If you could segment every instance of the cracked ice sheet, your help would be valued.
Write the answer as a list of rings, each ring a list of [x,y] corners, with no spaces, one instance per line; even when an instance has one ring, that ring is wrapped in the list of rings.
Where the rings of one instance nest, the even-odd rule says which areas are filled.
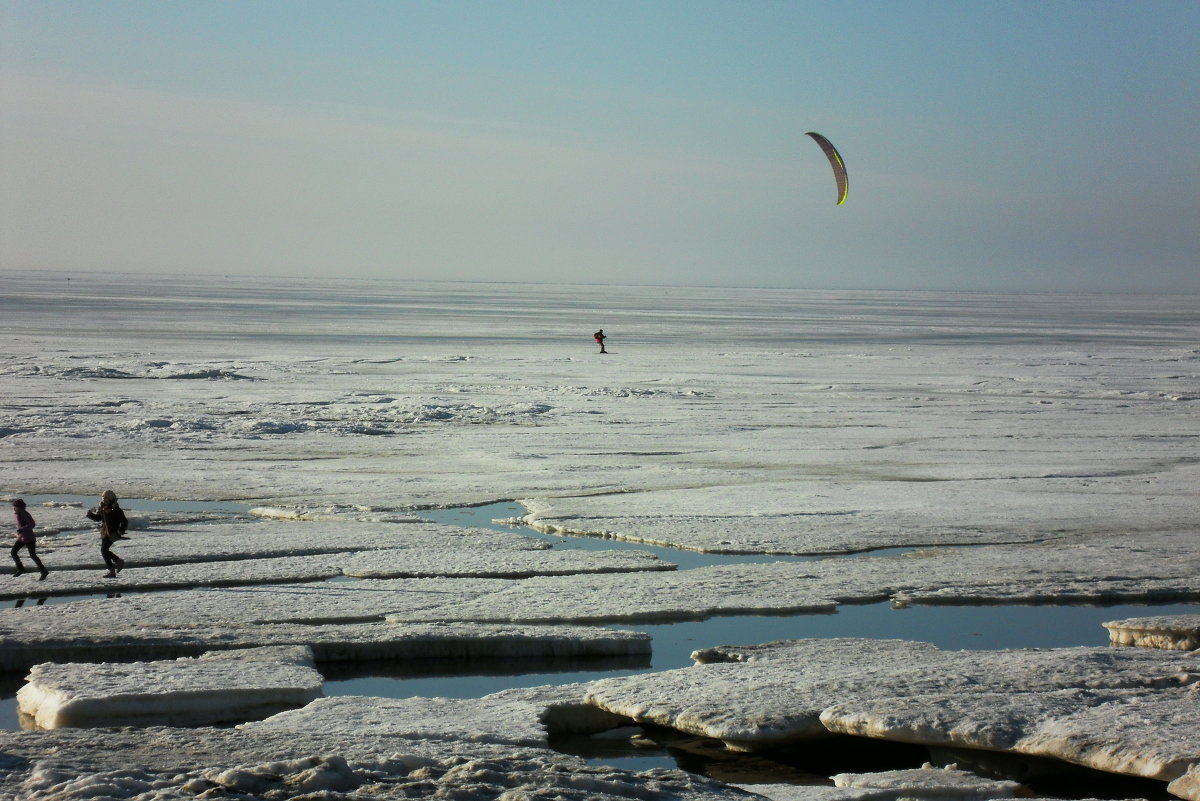
[[[129,725],[202,725],[249,720],[306,704],[321,695],[324,678],[314,667],[311,649],[301,646],[209,652],[198,657],[166,661],[119,663],[45,663],[34,666],[17,695],[20,711],[42,729]]]
[[[106,729],[103,748],[95,748],[96,732],[82,739],[69,729],[34,733],[0,732],[0,799],[7,801],[79,801],[104,795],[115,799],[195,797],[204,793],[270,795],[329,791],[347,799],[404,799],[434,795],[481,799],[501,797],[509,790],[529,799],[614,799],[670,797],[688,801],[747,798],[744,793],[680,771],[655,770],[638,773],[586,764],[579,758],[552,753],[547,746],[548,724],[557,732],[602,730],[618,724],[617,719],[583,704],[581,684],[511,690],[471,700],[432,698],[390,699],[345,697],[317,700],[301,709],[231,729],[185,728]]]
[[[382,623],[388,612],[416,609],[442,603],[447,595],[459,597],[486,592],[488,583],[511,583],[500,579],[410,579],[161,592],[24,609],[0,609],[0,670],[20,671],[39,661],[99,658],[157,658],[195,654],[208,648],[287,644],[311,645],[320,660],[445,657],[606,656],[645,655],[650,644],[646,634],[590,628],[448,625],[389,625]]]
[[[1103,771],[1166,781],[1181,777],[1191,765],[1200,763],[1200,737],[1196,723],[1200,718],[1200,695],[1195,684],[1189,687],[1173,686],[1107,690],[1083,689],[999,693],[922,694],[914,698],[898,697],[855,700],[830,705],[821,713],[820,720],[829,731],[913,743],[1001,751],[1059,759]],[[1200,661],[1191,666],[1191,681],[1197,680]]]
[[[716,614],[767,612],[828,612],[836,608],[836,602],[821,592],[830,588],[811,581],[814,575],[807,564],[778,564],[770,565],[708,567],[684,571],[557,577],[537,577],[510,584],[491,584],[472,597],[448,598],[446,603],[388,614],[388,622],[399,623],[449,619],[489,622],[551,623],[556,622],[644,622],[699,619]]]
[[[349,696],[319,699],[301,708],[280,713],[264,720],[240,725],[247,732],[293,732],[320,731],[350,739],[365,731],[401,739],[473,742],[530,747],[548,747],[548,729],[542,721],[550,707],[574,707],[573,714],[602,730],[620,725],[621,719],[583,704],[583,685],[563,685],[509,690],[475,699],[427,698],[420,697],[391,699]]]
[[[94,749],[95,734],[83,741],[69,729],[32,734],[0,731],[0,799],[69,801],[96,797],[102,791],[114,798],[190,797],[206,791],[263,794],[287,788],[294,792],[333,791],[352,799],[407,799],[416,795],[452,795],[457,798],[494,798],[519,787],[523,797],[535,799],[615,799],[667,797],[690,801],[746,799],[744,792],[680,771],[655,770],[638,773],[598,766],[546,750],[548,733],[601,731],[620,723],[618,718],[582,704],[583,684],[511,690],[471,700],[419,698],[391,699],[346,697],[316,700],[303,708],[230,729],[119,729],[104,732],[106,748]],[[968,800],[1009,797],[1011,783],[982,780],[957,771],[921,770],[838,777],[845,789],[756,787],[765,797],[801,801],[888,801],[900,794],[913,798],[945,798],[947,787],[955,787],[954,797]]]
[[[1161,599],[1192,599],[1200,597],[1200,550],[1190,547],[1186,534],[1173,532],[1145,532],[1138,536],[1118,535],[1074,536],[1051,539],[1041,543],[919,551],[902,557],[898,571],[909,586],[898,588],[896,595],[904,600],[921,603],[960,604]]]
[[[946,652],[924,643],[854,639],[789,641],[756,646],[724,646],[696,652],[696,666],[666,672],[599,680],[588,685],[587,701],[609,712],[721,740],[736,750],[758,750],[789,741],[827,737],[833,731],[932,744],[947,744],[1051,756],[1105,770],[1170,781],[1200,759],[1200,730],[1194,725],[1200,714],[1200,655],[1193,653],[1097,648]]]
[[[183,632],[236,631],[245,639],[252,627],[291,622],[337,624],[353,621],[387,621],[398,624],[456,621],[511,623],[645,622],[701,618],[715,614],[831,611],[840,602],[870,602],[901,594],[915,598],[970,595],[974,599],[1094,597],[1144,597],[1155,592],[1196,596],[1200,591],[1197,557],[1174,535],[1165,535],[1134,546],[1122,538],[1071,545],[1060,543],[919,552],[905,557],[721,566],[684,571],[645,571],[538,577],[520,580],[432,578],[249,587],[187,592],[167,592],[41,608],[0,610],[0,644],[13,648],[51,638],[66,644],[94,642],[99,634],[143,640],[169,639]],[[505,551],[505,558],[539,557],[547,552]],[[200,565],[187,568],[220,575],[221,565]],[[138,575],[138,569],[127,569],[121,576]],[[362,555],[372,559],[386,555],[374,552]],[[271,560],[286,568],[289,560]]]
[[[263,559],[244,559],[138,567],[132,549],[114,551],[125,554],[126,566],[115,578],[106,578],[98,569],[66,571],[55,569],[53,581],[8,583],[0,587],[0,598],[17,598],[35,594],[62,594],[139,591],[172,588],[246,586],[318,581],[343,576],[366,579],[459,577],[516,579],[537,575],[572,575],[590,573],[621,573],[645,570],[673,570],[673,564],[659,561],[653,554],[630,551],[602,551],[458,550],[443,547],[429,551],[405,548]]]
[[[113,549],[132,565],[167,565],[176,563],[283,557],[392,549],[412,549],[416,551],[454,550],[499,551],[541,551],[549,547],[545,542],[513,532],[449,526],[421,521],[406,522],[273,520],[231,521],[226,519],[196,523],[153,523],[151,528],[131,529],[128,538],[117,542]],[[39,538],[38,548],[50,570],[93,569],[104,566],[99,554],[100,538],[94,530],[56,534]],[[32,511],[37,518],[40,510],[35,506]]]
[[[1113,486],[1102,496],[1083,490],[1074,479],[1042,477],[948,480],[895,476],[889,478],[851,475],[835,480],[817,474],[804,481],[744,478],[703,487],[659,488],[587,497],[525,498],[528,525],[546,532],[603,537],[718,553],[832,554],[891,547],[1031,542],[1064,535],[1104,536],[1191,530],[1192,504],[1177,486],[1173,497],[1163,498],[1147,490],[1143,477],[1117,477],[1106,482]],[[1188,465],[1181,474],[1200,481],[1200,473]],[[823,466],[796,469],[824,473],[832,468]],[[868,469],[855,464],[844,469],[847,474]]]
[[[903,557],[711,567],[687,571],[660,572],[665,565],[645,555],[630,552],[534,551],[496,551],[481,564],[482,555],[450,551],[382,550],[357,554],[193,565],[147,569],[144,586],[139,568],[126,569],[116,581],[101,585],[133,589],[175,581],[182,584],[254,582],[334,575],[439,574],[476,576],[480,571],[519,577],[534,573],[550,574],[522,581],[433,579],[412,583],[399,580],[319,587],[293,586],[250,588],[228,595],[204,596],[195,608],[173,618],[172,600],[139,599],[132,614],[167,622],[198,616],[214,625],[222,621],[268,622],[376,619],[404,622],[439,620],[548,622],[649,621],[748,612],[831,611],[838,602],[869,602],[897,595],[917,600],[969,599],[973,601],[1131,598],[1157,594],[1196,597],[1200,592],[1200,559],[1183,549],[1178,537],[1164,535],[1133,546],[1124,537],[1073,545],[1063,543],[922,552]],[[96,579],[84,576],[75,587],[96,586]],[[577,571],[566,577],[552,575],[569,570]]]
[[[31,629],[24,640],[7,642],[0,654],[0,672],[22,672],[43,661],[83,661],[99,659],[159,659],[195,655],[214,648],[244,649],[275,645],[297,645],[310,647],[322,662],[357,662],[379,660],[469,659],[592,659],[628,668],[631,659],[647,661],[651,650],[650,637],[642,632],[561,626],[512,626],[469,624],[390,625],[377,623],[321,626],[279,624],[247,627],[223,626],[195,628],[164,627],[151,630],[121,627],[92,632],[81,631],[66,636],[41,634]]]
[[[832,611],[838,603],[864,603],[900,596],[920,601],[964,597],[976,602],[1026,600],[1200,597],[1200,552],[1190,550],[1187,538],[1173,534],[1146,537],[1135,545],[1125,537],[1091,541],[922,551],[904,556],[713,566],[669,573],[632,573],[616,576],[538,577],[512,584],[490,584],[477,595],[447,598],[444,604],[389,614],[389,622],[442,619],[521,622],[642,621],[697,619],[716,614]]]

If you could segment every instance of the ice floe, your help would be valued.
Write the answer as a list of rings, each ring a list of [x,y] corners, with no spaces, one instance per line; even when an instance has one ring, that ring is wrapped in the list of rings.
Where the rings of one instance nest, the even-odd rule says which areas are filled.
[[[445,550],[496,552],[502,550],[546,550],[549,546],[533,538],[513,533],[476,528],[452,527],[410,519],[406,521],[355,520],[347,514],[338,520],[227,520],[182,521],[172,517],[154,516],[154,522],[136,530],[115,545],[115,552],[123,554],[131,565],[149,566],[259,558],[274,558],[404,548],[423,552]],[[39,551],[47,555],[47,565],[55,570],[102,569],[99,535],[90,529],[85,532],[60,533],[39,539]],[[41,524],[40,506],[31,509]]]
[[[367,579],[427,577],[517,579],[540,575],[573,575],[591,573],[622,573],[646,570],[673,570],[675,565],[658,560],[653,554],[624,551],[526,551],[520,550],[464,551],[442,548],[430,551],[404,548],[351,553],[336,553],[268,558],[242,558],[229,561],[201,560],[190,563],[141,566],[133,554],[125,550],[126,566],[114,577],[106,577],[97,567],[90,570],[63,570],[56,566],[53,583],[9,583],[0,588],[0,598],[20,598],[31,594],[48,595],[141,591],[191,587],[225,587],[319,581],[344,576]]]
[[[1135,618],[1105,622],[1104,627],[1109,630],[1111,643],[1115,645],[1182,650],[1200,650],[1200,615],[1173,615],[1165,616]]]
[[[443,548],[432,552],[416,552],[411,549],[376,551],[355,554],[341,565],[344,575],[360,578],[435,577],[522,578],[550,575],[579,575],[593,573],[625,573],[644,570],[673,570],[675,565],[661,561],[653,554],[628,550],[600,551],[563,550],[557,551],[519,551],[451,550]]]
[[[1196,762],[1190,766],[1186,773],[1173,781],[1168,785],[1168,791],[1181,798],[1191,801],[1200,801],[1200,762]]]
[[[865,603],[891,598],[907,603],[981,603],[1200,599],[1200,554],[1182,548],[1180,535],[1146,536],[1133,545],[1127,538],[1099,538],[1083,542],[1062,542],[918,552],[901,557],[712,566],[671,573],[630,573],[619,576],[537,577],[515,584],[490,584],[474,598],[460,596],[417,613],[391,612],[388,619],[394,622],[435,619],[491,621],[599,622],[697,619],[717,614],[818,612],[832,610],[840,603]]]
[[[20,627],[1,626],[4,647],[0,651],[0,671],[16,673],[46,661],[155,660],[198,655],[210,649],[247,648],[280,645],[310,646],[317,660],[327,662],[393,660],[521,658],[590,658],[627,663],[629,657],[648,657],[651,638],[642,632],[566,626],[527,626],[436,623],[413,625],[338,622],[335,626],[212,619],[199,614],[192,620],[156,621],[154,626],[138,624],[139,615],[109,621],[106,610],[115,611],[126,598],[70,604],[60,619],[54,611],[62,607],[38,607],[34,610],[3,610],[18,612],[45,612],[58,620],[43,619],[39,613],[16,619]],[[185,614],[188,600],[183,599],[175,611]],[[84,613],[79,620],[73,619],[73,612]]]
[[[1107,648],[945,652],[923,643],[870,640],[803,640],[756,646],[703,649],[695,654],[696,666],[662,673],[606,679],[588,685],[587,701],[611,713],[722,740],[730,749],[757,750],[838,733],[933,745],[1004,751],[1050,757],[1106,771],[1171,782],[1200,760],[1200,660],[1195,653]]]
[[[988,780],[971,773],[950,767],[937,768],[927,764],[923,768],[872,773],[848,774],[835,774],[832,778],[836,787],[863,789],[873,791],[869,797],[883,801],[902,798],[923,799],[944,799],[948,801],[970,801],[974,799],[988,799],[1017,797],[1025,794],[1024,788],[1018,782],[999,780]]]
[[[260,722],[243,724],[242,728],[249,732],[270,731],[295,732],[320,731],[351,739],[364,729],[379,735],[412,740],[434,740],[548,748],[548,730],[544,721],[552,704],[571,705],[575,716],[591,722],[599,729],[619,725],[622,719],[581,704],[582,692],[579,686],[569,686],[512,690],[477,698],[463,699],[441,698],[412,698],[386,699],[349,696],[326,698],[290,712],[279,714]]]
[[[311,650],[301,646],[208,652],[197,658],[158,662],[104,663],[45,663],[34,666],[17,696],[21,713],[42,729],[130,725],[204,725],[251,720],[305,704],[321,695],[323,677],[314,668]]]

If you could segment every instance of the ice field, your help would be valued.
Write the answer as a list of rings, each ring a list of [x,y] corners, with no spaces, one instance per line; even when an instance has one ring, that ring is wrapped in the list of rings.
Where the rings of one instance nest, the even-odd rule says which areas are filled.
[[[770,798],[1009,797],[1014,791],[963,754],[1018,760],[1034,792],[1063,798],[1098,792],[1093,778],[1038,780],[1065,763],[1133,780],[1105,797],[1200,797],[1200,664],[1195,651],[1108,647],[1103,621],[1200,611],[1200,412],[1200,297],[1021,295],[195,278],[7,272],[0,297],[0,497],[29,500],[49,575],[0,578],[0,693],[11,707],[20,687],[37,717],[64,727],[0,731],[0,799],[189,798],[212,788],[289,798],[322,789],[351,800],[439,792],[467,797],[746,797],[736,786]],[[116,580],[103,578],[97,535],[82,513],[107,488],[127,500],[131,535],[115,547],[128,563]],[[632,752],[661,753],[670,738],[686,739],[722,781],[642,765]],[[836,769],[795,780],[778,750],[811,748]],[[107,718],[120,749],[92,748],[87,728]],[[770,768],[732,768],[726,757],[769,751]],[[861,758],[879,744],[920,753]],[[230,712],[215,694],[237,691],[239,711]],[[601,326],[609,336],[604,356],[590,339]],[[314,670],[324,677],[323,696],[312,702]]]

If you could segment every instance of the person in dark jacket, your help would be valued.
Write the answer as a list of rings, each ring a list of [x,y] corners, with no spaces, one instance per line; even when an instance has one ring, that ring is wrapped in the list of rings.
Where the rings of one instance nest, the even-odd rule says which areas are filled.
[[[607,338],[602,329],[600,329],[593,334],[594,339],[600,347],[600,353],[608,353],[605,348],[604,341]]]
[[[101,546],[101,554],[108,569],[105,578],[115,578],[117,573],[124,568],[124,560],[111,552],[111,547],[114,542],[124,536],[128,523],[126,516],[120,507],[115,493],[111,489],[104,492],[99,506],[88,511],[85,515],[91,520],[100,522]]]
[[[11,555],[16,564],[16,570],[13,576],[19,576],[26,571],[18,553],[22,547],[27,548],[27,554],[37,566],[41,574],[39,580],[44,580],[49,572],[40,560],[36,552],[36,536],[34,532],[35,522],[32,516],[26,509],[26,505],[23,499],[18,498],[12,502],[17,528],[16,541],[11,550]]]

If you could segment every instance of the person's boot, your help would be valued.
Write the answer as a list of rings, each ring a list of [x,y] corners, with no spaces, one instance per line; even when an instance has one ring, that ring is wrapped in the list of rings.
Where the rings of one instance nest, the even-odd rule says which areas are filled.
[[[22,575],[25,571],[24,567],[22,563],[18,561],[15,572],[13,574],[14,577]]]
[[[41,568],[41,573],[39,581],[44,581],[48,575],[49,571],[43,565]]]

